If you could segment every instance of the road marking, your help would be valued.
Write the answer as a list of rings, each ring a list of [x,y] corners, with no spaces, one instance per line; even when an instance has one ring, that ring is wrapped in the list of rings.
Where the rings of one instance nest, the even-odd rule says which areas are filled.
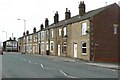
[[[62,70],[50,68],[43,66],[43,64],[41,64],[41,67],[47,69],[58,71],[64,75],[65,76],[69,78],[78,78],[73,76],[68,75],[64,72]]]
[[[28,62],[31,63],[31,61]]]
[[[69,78],[78,78],[73,76],[68,75],[64,72],[61,70],[59,70],[63,75]]]
[[[44,67],[42,63],[41,65],[42,69]]]
[[[59,70],[60,72],[66,76],[68,75],[61,70]]]

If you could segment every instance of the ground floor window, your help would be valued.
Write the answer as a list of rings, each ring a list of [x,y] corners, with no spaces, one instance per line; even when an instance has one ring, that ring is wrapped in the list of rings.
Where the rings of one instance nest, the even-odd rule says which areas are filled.
[[[66,53],[67,51],[67,46],[66,42],[63,42],[63,53]]]
[[[41,45],[41,51],[44,51],[44,42],[42,42]]]
[[[53,52],[54,48],[54,46],[53,41],[50,41],[50,51]]]
[[[87,51],[87,49],[86,42],[82,42],[82,54],[85,55],[86,55]]]

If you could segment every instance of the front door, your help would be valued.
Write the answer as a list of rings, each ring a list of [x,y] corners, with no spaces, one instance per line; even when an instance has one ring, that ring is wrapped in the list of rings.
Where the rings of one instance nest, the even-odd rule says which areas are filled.
[[[77,43],[74,43],[74,58],[77,58]]]
[[[58,56],[60,56],[60,45],[58,45]]]

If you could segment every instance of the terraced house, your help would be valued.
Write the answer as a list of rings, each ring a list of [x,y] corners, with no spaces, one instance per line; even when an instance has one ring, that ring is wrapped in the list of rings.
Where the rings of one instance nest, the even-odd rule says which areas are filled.
[[[50,25],[49,26],[49,22],[47,18],[45,20],[45,29],[42,23],[41,28],[42,29],[37,32],[35,30],[34,33],[30,35],[33,36],[32,39],[32,45],[26,53],[30,53],[31,50],[33,54],[38,54],[59,56],[63,56],[68,57],[81,59],[87,61],[107,62],[120,62],[118,54],[120,53],[120,26],[119,28],[120,22],[120,8],[116,3],[94,10],[88,12],[84,11],[86,10],[86,6],[84,2],[81,1],[79,5],[79,10],[78,15],[71,17],[71,12],[66,7],[65,18],[65,19],[61,21],[59,21],[59,15],[57,11],[55,14],[54,19],[54,23]],[[25,34],[23,37],[19,38],[19,51],[26,51],[25,48],[25,43],[26,39]],[[29,47],[29,46],[30,45],[26,46]],[[35,39],[35,43],[34,41]]]

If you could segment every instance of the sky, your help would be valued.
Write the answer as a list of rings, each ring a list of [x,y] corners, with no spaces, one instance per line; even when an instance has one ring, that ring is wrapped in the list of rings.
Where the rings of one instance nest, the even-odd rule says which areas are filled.
[[[77,15],[78,15],[79,11],[78,10],[78,6],[80,2],[80,1],[84,1],[86,5],[86,12],[102,7],[103,7],[110,4],[117,3],[117,5],[120,0],[0,0],[0,42],[2,42],[6,40],[6,32],[7,34],[7,39],[9,39],[9,37],[12,37],[12,32],[13,34],[13,36],[17,38],[21,37],[23,35],[24,27],[24,21],[20,20],[16,20],[19,19],[17,18],[26,20],[26,30],[29,30],[29,33],[32,33],[33,31],[33,27],[36,27],[37,31],[40,29],[40,25],[45,23],[45,18],[47,18],[49,19],[49,23],[52,24],[54,20],[53,19],[54,14],[57,10],[59,14],[59,20],[61,20],[65,19],[65,11],[67,7],[71,12],[71,17]]]

